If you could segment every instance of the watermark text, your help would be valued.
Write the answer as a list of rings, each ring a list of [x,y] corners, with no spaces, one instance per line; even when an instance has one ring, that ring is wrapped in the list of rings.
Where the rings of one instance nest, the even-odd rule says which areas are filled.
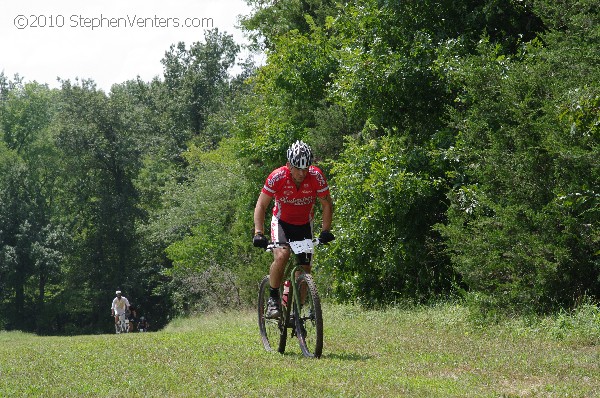
[[[102,29],[151,28],[205,28],[210,29],[214,27],[214,19],[209,17],[164,17],[156,15],[152,16],[128,15],[118,17],[108,16],[101,14],[97,16],[89,16],[78,14],[67,15],[57,14],[31,14],[27,15],[21,14],[13,18],[14,26],[18,29],[50,29],[73,28],[96,30]]]

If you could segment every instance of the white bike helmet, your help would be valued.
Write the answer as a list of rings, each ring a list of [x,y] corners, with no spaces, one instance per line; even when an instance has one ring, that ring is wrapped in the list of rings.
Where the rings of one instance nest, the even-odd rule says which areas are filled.
[[[300,169],[307,169],[312,163],[313,158],[311,149],[307,144],[302,141],[297,141],[289,147],[287,151],[287,159],[291,166]]]

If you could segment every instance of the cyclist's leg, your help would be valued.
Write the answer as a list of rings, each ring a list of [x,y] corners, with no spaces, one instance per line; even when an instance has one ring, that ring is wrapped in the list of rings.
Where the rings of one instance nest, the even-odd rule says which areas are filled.
[[[279,318],[281,315],[281,291],[280,287],[282,284],[283,275],[286,265],[287,260],[289,257],[289,248],[278,248],[274,250],[274,260],[270,267],[268,293],[268,318]]]
[[[270,267],[270,286],[277,289],[281,286],[284,272],[286,264],[290,257],[291,250],[287,247],[281,247],[273,250],[274,260]]]
[[[291,251],[289,247],[281,247],[273,250],[274,260],[271,265],[269,274],[270,278],[270,286],[274,289],[279,289],[282,284],[283,274],[288,260],[289,260]],[[274,242],[287,242],[288,240],[286,232],[284,229],[284,224],[277,218],[273,215],[271,222],[271,240]]]
[[[301,225],[293,225],[282,222],[281,225],[289,241],[301,241],[307,239],[312,239],[313,233],[313,222]],[[302,266],[305,272],[310,273],[312,261],[312,253],[295,253],[297,263]],[[306,286],[301,286],[300,293],[301,301],[303,304],[306,294]],[[299,274],[298,272],[294,278],[298,278]]]
[[[300,284],[299,286],[300,300],[300,304],[304,304],[305,300],[306,300],[307,290],[307,285],[305,284]],[[300,263],[305,273],[310,274],[311,272],[312,264],[310,263],[308,264],[304,264]],[[300,272],[298,272],[294,275],[297,280],[300,275]]]

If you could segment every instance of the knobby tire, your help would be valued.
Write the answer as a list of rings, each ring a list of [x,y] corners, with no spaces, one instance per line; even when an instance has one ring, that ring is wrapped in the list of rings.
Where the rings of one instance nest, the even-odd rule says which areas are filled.
[[[270,352],[275,351],[276,346],[279,353],[284,353],[287,339],[287,330],[284,326],[282,317],[275,319],[267,319],[265,316],[267,309],[267,303],[270,293],[269,286],[270,288],[269,277],[267,274],[262,280],[259,287],[258,302],[257,308],[258,312],[258,321],[261,338],[265,349]]]
[[[121,319],[119,319],[119,320],[115,326],[116,332],[116,334],[127,333],[128,331],[127,325],[125,321]]]
[[[323,322],[320,298],[319,298],[316,285],[311,275],[302,273],[297,280],[297,286],[300,292],[306,291],[306,297],[303,304],[294,302],[295,312],[295,333],[299,341],[300,347],[304,356],[318,358],[322,355],[323,341]]]

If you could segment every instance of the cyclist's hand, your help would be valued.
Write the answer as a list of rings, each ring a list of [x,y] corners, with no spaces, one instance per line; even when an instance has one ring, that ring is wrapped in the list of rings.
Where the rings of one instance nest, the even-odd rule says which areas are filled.
[[[253,245],[256,247],[261,248],[266,250],[268,245],[268,241],[266,237],[265,237],[263,233],[256,233],[253,238]]]
[[[328,230],[324,230],[320,232],[319,239],[320,243],[325,244],[327,244],[335,239],[334,235],[329,231]]]

